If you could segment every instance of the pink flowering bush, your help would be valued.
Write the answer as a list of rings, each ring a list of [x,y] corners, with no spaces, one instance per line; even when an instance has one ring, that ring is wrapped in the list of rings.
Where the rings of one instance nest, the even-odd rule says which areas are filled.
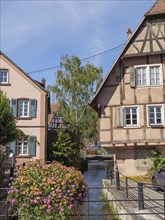
[[[22,220],[36,219],[39,220],[51,220],[49,219],[58,220],[62,220],[67,219],[67,216],[72,213],[73,208],[77,207],[82,201],[86,194],[87,188],[87,184],[84,182],[83,175],[73,167],[69,168],[57,162],[54,162],[50,164],[44,164],[39,161],[35,161],[37,162],[32,162],[22,169],[18,171],[16,179],[13,180],[10,188],[8,192],[8,200],[16,209],[18,213],[18,218]]]

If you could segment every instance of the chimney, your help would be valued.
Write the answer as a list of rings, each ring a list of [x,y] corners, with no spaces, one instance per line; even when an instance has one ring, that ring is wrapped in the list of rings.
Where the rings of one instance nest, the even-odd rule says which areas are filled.
[[[132,36],[132,32],[130,28],[129,27],[126,33],[127,33],[127,35],[128,41]]]
[[[42,83],[45,89],[46,82],[46,79],[44,78],[42,78]]]

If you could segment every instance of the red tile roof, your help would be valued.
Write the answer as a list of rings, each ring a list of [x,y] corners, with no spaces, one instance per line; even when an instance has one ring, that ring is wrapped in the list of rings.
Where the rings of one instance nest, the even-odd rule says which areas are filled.
[[[165,0],[157,0],[155,3],[148,11],[145,15],[146,16],[154,15],[161,14],[165,14]]]
[[[48,123],[49,125],[51,121],[57,111],[57,110],[59,106],[59,104],[51,104],[51,112],[48,116]]]

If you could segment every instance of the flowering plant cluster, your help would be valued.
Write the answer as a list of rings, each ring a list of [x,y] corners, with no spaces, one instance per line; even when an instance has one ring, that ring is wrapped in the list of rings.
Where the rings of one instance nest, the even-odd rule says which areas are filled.
[[[8,200],[17,210],[19,219],[30,220],[28,219],[47,220],[51,219],[56,220],[60,220],[66,219],[69,214],[71,214],[72,210],[80,204],[85,196],[87,191],[87,185],[84,180],[83,176],[81,172],[72,167],[71,168],[64,166],[60,163],[56,162],[52,162],[51,164],[44,164],[39,161],[34,161],[36,162],[31,162],[25,167],[18,171],[16,179],[13,179],[12,183],[8,192]]]

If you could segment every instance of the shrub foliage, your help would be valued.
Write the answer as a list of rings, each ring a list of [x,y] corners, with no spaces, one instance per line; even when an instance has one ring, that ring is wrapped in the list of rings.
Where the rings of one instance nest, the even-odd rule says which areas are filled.
[[[24,168],[18,171],[17,178],[13,180],[9,191],[8,192],[8,200],[12,205],[17,210],[19,219],[24,220],[35,219],[40,220],[44,219],[45,220],[56,219],[61,220],[66,219],[68,215],[72,212],[73,208],[77,207],[82,201],[86,194],[87,189],[87,185],[84,180],[82,174],[73,167],[69,168],[57,162],[54,162],[50,164],[44,164],[39,161],[31,162]]]

